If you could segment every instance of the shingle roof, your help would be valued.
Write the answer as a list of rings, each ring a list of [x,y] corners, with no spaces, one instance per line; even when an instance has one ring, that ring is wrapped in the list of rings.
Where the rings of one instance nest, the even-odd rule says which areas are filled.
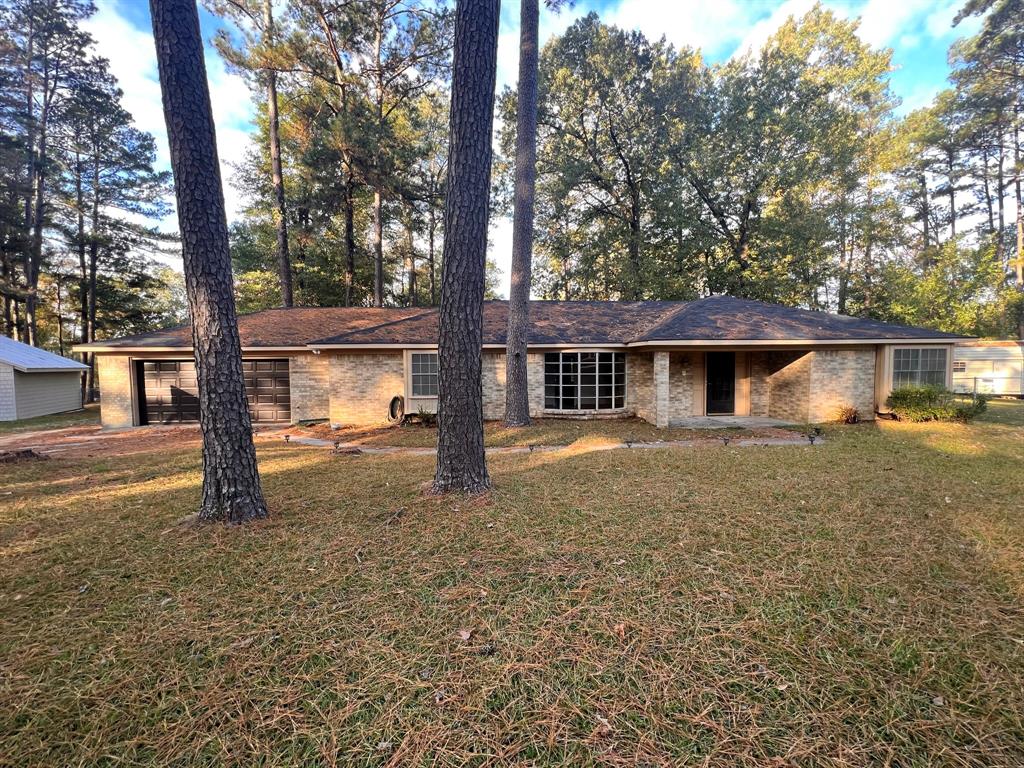
[[[562,344],[636,344],[666,342],[733,341],[767,342],[796,340],[827,341],[948,339],[952,342],[964,337],[932,330],[722,296],[690,301],[585,302],[531,301],[529,343],[535,346]],[[244,348],[321,346],[430,345],[437,342],[438,313],[436,308],[295,308],[267,310],[238,317],[240,336]],[[98,343],[95,347],[115,349],[143,347],[190,348],[190,326]],[[508,302],[488,301],[483,308],[483,344],[505,345]]]
[[[87,366],[75,361],[0,335],[0,362],[7,364],[22,372],[48,372],[77,371],[86,370]]]
[[[414,316],[432,310],[395,308],[303,308],[278,308],[240,315],[238,321],[241,343],[244,348],[277,347],[301,347],[318,338],[359,330],[364,330],[392,323],[397,319]],[[192,348],[191,325],[182,326],[100,342],[90,346],[106,348],[132,348],[136,347],[157,348]]]
[[[769,341],[794,339],[823,341],[842,340],[948,338],[952,341],[965,337],[933,330],[883,322],[875,320],[795,308],[726,296],[715,296],[683,304],[666,322],[654,325],[633,341],[744,340]]]

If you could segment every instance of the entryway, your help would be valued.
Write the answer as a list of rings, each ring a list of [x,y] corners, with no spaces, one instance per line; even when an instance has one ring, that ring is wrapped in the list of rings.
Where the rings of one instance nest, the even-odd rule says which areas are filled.
[[[736,356],[734,352],[707,352],[706,357],[706,407],[705,412],[708,416],[723,415],[730,415],[735,413],[736,390]]]

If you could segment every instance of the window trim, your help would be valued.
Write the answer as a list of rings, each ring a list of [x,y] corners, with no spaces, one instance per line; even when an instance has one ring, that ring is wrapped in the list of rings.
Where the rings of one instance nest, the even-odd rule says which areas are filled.
[[[628,370],[626,350],[618,348],[577,347],[573,348],[547,349],[542,352],[542,360],[543,412],[551,414],[583,415],[594,414],[616,414],[628,411]],[[615,357],[612,358],[612,408],[550,408],[547,404],[547,355],[556,353],[559,357],[559,404],[563,398],[561,381],[564,369],[562,359],[564,355],[577,355],[577,368],[576,401],[578,406],[581,401],[582,376],[580,370],[579,354],[598,354],[622,355],[622,406],[615,406],[615,391],[617,384],[615,380]],[[595,365],[594,401],[597,406],[600,402],[600,384],[598,378],[600,374],[600,361],[596,358]]]
[[[416,394],[415,375],[432,375],[430,374],[415,374],[413,370],[413,362],[416,355],[428,355],[433,356],[437,361],[439,352],[435,349],[421,349],[411,350],[407,353],[408,389],[408,396],[410,400],[437,400],[438,394]],[[434,376],[436,377],[440,374],[435,372]]]
[[[916,380],[912,382],[905,382],[897,383],[897,365],[896,360],[898,352],[908,352],[941,351],[945,357],[945,364],[942,370],[943,375],[941,384],[937,385],[946,388],[951,388],[953,350],[949,346],[943,345],[927,345],[901,344],[892,346],[889,359],[889,377],[890,391],[894,391],[904,387],[913,386],[922,386],[920,378],[921,373],[920,362],[916,371]]]

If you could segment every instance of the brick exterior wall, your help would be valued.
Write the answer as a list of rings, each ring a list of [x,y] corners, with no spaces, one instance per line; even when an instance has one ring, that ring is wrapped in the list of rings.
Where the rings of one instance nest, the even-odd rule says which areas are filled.
[[[681,419],[691,417],[695,412],[694,405],[695,377],[697,365],[696,353],[682,352],[671,352],[669,360],[669,412],[668,416],[669,424],[674,423]]]
[[[874,348],[781,352],[756,352],[751,354],[751,372],[750,399],[752,416],[764,416],[802,423],[815,423],[835,420],[839,406],[852,405],[858,409],[862,419],[874,419],[875,353]]]
[[[135,410],[132,399],[132,372],[131,359],[125,355],[98,354],[96,358],[97,376],[101,399],[101,425],[106,428],[114,428],[129,427],[135,425]]]
[[[874,419],[875,379],[875,350],[871,348],[858,349],[822,350],[814,352],[810,374],[810,401],[808,407],[808,421],[815,423],[835,420],[839,407],[848,405],[856,407],[862,420]]]
[[[14,370],[12,366],[6,364],[0,363],[0,421],[14,421],[17,417],[15,395]]]
[[[626,357],[626,371],[627,381],[626,406],[640,418],[652,423],[655,421],[654,357],[652,353],[629,351]]]
[[[316,419],[328,419],[330,415],[330,389],[329,356],[324,354],[317,355],[311,354],[297,354],[289,358],[291,418],[293,422]]]
[[[374,353],[346,353],[329,355],[330,398],[329,407],[329,418],[331,423],[341,425],[382,423],[386,421],[388,405],[393,396],[405,394],[404,356],[401,351]]]

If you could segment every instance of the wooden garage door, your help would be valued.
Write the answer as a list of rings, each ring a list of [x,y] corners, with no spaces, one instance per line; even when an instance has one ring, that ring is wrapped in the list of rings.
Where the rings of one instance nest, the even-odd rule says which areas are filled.
[[[141,423],[162,424],[199,421],[198,391],[194,361],[140,361]],[[290,394],[288,360],[243,360],[243,373],[251,417],[256,422],[290,422]]]

